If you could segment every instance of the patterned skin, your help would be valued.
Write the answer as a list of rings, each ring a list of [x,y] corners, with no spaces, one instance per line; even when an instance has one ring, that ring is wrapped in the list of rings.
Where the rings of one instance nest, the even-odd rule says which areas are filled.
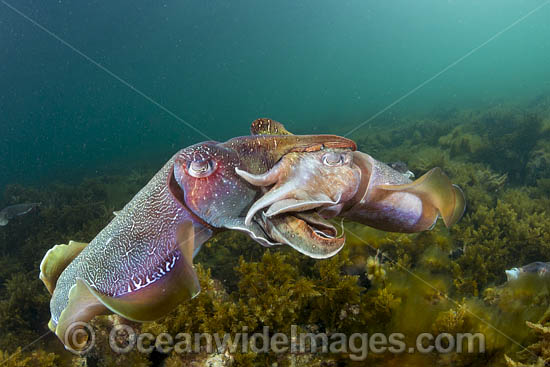
[[[252,204],[263,193],[262,188],[251,185],[236,174],[236,168],[260,174],[270,169],[286,154],[306,154],[323,149],[355,150],[355,143],[347,139],[334,136],[254,135],[232,139],[224,143],[206,142],[183,149],[174,155],[151,180],[88,245],[73,243],[56,246],[46,254],[41,265],[41,278],[52,293],[50,327],[69,349],[78,349],[79,344],[68,334],[74,322],[87,322],[98,314],[115,313],[133,321],[148,321],[163,316],[179,303],[196,295],[200,290],[197,277],[192,267],[192,259],[205,241],[217,232],[228,229],[242,230],[264,246],[279,244],[267,235],[267,227],[275,228],[280,224],[257,220],[245,223],[245,215]],[[299,222],[291,236],[307,238],[312,241],[332,242],[314,225],[304,225],[306,220],[287,214],[284,224]],[[341,242],[340,238],[334,238],[333,242]]]

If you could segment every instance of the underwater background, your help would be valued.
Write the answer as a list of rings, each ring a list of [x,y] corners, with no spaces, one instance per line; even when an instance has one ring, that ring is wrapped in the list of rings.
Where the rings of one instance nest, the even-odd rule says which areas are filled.
[[[51,246],[72,240],[89,242],[178,149],[209,139],[221,141],[249,133],[250,122],[259,117],[273,117],[295,134],[340,134],[355,140],[360,150],[383,162],[404,161],[417,177],[438,165],[465,191],[468,206],[464,219],[448,231],[440,222],[432,231],[411,235],[386,233],[351,224],[345,249],[330,260],[313,260],[287,249],[266,250],[239,233],[223,233],[207,243],[196,259],[203,292],[161,321],[142,325],[144,331],[239,331],[245,324],[251,332],[267,325],[281,331],[295,323],[305,330],[352,332],[482,332],[487,336],[485,354],[368,355],[370,365],[515,366],[543,366],[550,358],[550,289],[544,276],[508,284],[504,270],[550,259],[550,1],[531,0],[437,1],[171,1],[0,1],[0,209],[13,204],[40,202],[40,207],[0,228],[0,362],[7,366],[133,365],[138,366],[231,365],[363,365],[343,355],[319,354],[281,355],[262,354],[208,355],[114,354],[99,334],[97,346],[86,358],[72,355],[47,329],[50,296],[38,278],[40,260]],[[108,318],[96,318],[96,330],[106,330],[113,321]]]

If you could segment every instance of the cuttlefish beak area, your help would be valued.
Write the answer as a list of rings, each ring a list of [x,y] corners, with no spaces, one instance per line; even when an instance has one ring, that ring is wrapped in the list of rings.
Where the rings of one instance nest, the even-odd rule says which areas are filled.
[[[353,164],[352,150],[346,149],[325,149],[312,152],[294,152],[286,154],[273,168],[263,174],[255,175],[237,168],[236,173],[252,185],[263,187],[266,193],[249,208],[244,223],[259,222],[270,237],[282,243],[286,243],[304,254],[316,258],[325,258],[333,255],[341,249],[345,241],[342,231],[338,231],[326,218],[338,215],[346,202],[353,198],[358,189],[361,175],[359,168]]]

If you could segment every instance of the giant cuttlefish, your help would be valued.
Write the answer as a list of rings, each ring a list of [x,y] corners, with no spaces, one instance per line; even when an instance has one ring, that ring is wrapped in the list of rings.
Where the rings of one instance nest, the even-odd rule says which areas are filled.
[[[271,220],[284,213],[316,210],[323,218],[341,217],[385,231],[411,233],[431,229],[440,216],[443,220],[445,225],[449,227],[457,222],[462,216],[465,210],[465,199],[462,190],[451,182],[439,167],[433,168],[415,181],[411,181],[409,172],[402,173],[362,152],[354,151],[348,153],[345,159],[351,159],[351,169],[355,171],[359,177],[359,185],[350,185],[327,174],[311,177],[311,173],[318,169],[326,170],[328,166],[345,166],[350,163],[344,159],[342,154],[333,153],[325,153],[322,160],[311,158],[315,153],[308,155],[286,155],[272,168],[263,174],[253,174],[240,169],[235,170],[239,175],[253,185],[271,188],[250,207],[245,219],[245,224],[260,216],[266,220]],[[281,124],[264,118],[264,123],[279,125],[278,129],[284,129]],[[311,253],[304,252],[304,248],[296,248],[309,255],[317,257],[316,250]]]
[[[140,321],[154,320],[166,314],[178,304],[195,296],[199,291],[199,283],[192,265],[192,259],[205,241],[218,232],[228,228],[242,231],[264,246],[280,245],[269,236],[269,232],[283,226],[289,242],[294,238],[300,239],[309,247],[341,248],[345,239],[336,235],[337,229],[314,214],[307,213],[296,216],[289,213],[274,220],[266,219],[245,222],[245,215],[250,207],[263,193],[263,188],[252,185],[237,175],[236,169],[261,174],[269,170],[287,154],[307,155],[321,151],[331,154],[349,155],[356,147],[354,141],[331,135],[302,136],[288,135],[274,135],[276,131],[263,131],[263,124],[254,122],[252,126],[253,135],[235,138],[224,143],[204,142],[180,150],[163,167],[89,244],[72,242],[67,245],[57,245],[48,251],[40,266],[40,276],[52,296],[50,304],[51,316],[49,326],[69,349],[78,349],[81,341],[73,339],[74,324],[87,321],[100,314],[115,313],[129,320]],[[349,185],[358,186],[359,178],[349,165],[334,168],[335,175],[347,180]]]
[[[192,259],[206,240],[222,230],[233,229],[242,231],[264,246],[286,244],[311,257],[324,258],[334,255],[343,247],[345,239],[327,219],[340,216],[388,231],[415,232],[431,228],[440,215],[448,227],[460,219],[465,207],[463,194],[439,169],[435,169],[413,182],[401,174],[364,153],[357,152],[354,141],[331,135],[298,136],[290,134],[280,123],[267,119],[253,121],[250,136],[234,138],[224,143],[205,142],[183,149],[174,155],[153,178],[89,244],[72,242],[52,248],[42,260],[40,277],[52,295],[50,327],[69,349],[78,349],[80,343],[67,334],[74,323],[88,321],[100,314],[115,313],[129,320],[148,321],[162,317],[180,303],[195,296],[200,290],[198,280],[192,265]]]

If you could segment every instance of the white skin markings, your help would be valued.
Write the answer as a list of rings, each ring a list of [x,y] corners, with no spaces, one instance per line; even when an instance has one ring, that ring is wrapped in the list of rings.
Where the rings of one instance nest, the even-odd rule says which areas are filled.
[[[219,148],[200,145],[182,150],[169,160],[165,165],[152,179],[97,236],[63,272],[58,280],[51,302],[52,319],[56,320],[67,304],[69,291],[76,283],[76,278],[81,278],[101,293],[112,296],[121,295],[154,282],[169,272],[177,262],[177,256],[181,256],[175,245],[176,231],[179,224],[190,219],[190,213],[176,202],[166,184],[174,166],[175,159],[184,161],[209,159],[214,153],[219,161],[224,163],[226,167],[218,167],[220,175],[217,180],[208,180],[206,186],[198,180],[185,180],[188,185],[185,189],[186,199],[205,200],[207,205],[199,205],[200,210],[209,210],[219,226],[236,212],[241,212],[248,202],[247,198],[255,196],[256,191],[248,186],[241,187],[235,183],[240,180],[235,176],[234,168],[240,157],[231,155]],[[241,150],[245,147],[240,143],[231,143]],[[257,144],[261,145],[265,140],[257,139]],[[215,196],[219,200],[208,200]],[[267,162],[259,162],[266,166]]]
[[[173,163],[173,157],[136,196],[112,222],[101,231],[98,235],[63,272],[58,280],[51,302],[52,318],[57,321],[62,310],[66,307],[69,290],[76,282],[77,277],[84,279],[90,285],[102,293],[114,296],[123,294],[156,281],[174,265],[175,235],[176,225],[187,217],[187,212],[173,200],[165,184]],[[133,277],[133,282],[127,281]],[[171,260],[167,266],[167,259]]]

